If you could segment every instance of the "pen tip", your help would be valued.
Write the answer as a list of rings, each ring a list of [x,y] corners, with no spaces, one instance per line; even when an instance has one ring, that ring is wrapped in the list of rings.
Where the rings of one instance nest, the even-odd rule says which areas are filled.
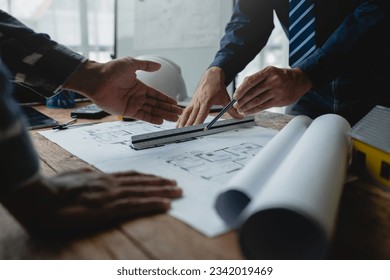
[[[208,130],[208,128],[206,126],[203,131],[204,131],[204,132]]]

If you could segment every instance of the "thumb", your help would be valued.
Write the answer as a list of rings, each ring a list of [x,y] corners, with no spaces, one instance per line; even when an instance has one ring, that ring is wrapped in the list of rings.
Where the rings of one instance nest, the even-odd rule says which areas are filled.
[[[232,107],[228,112],[228,114],[232,117],[236,119],[241,119],[245,117],[239,113],[238,112],[236,108]]]
[[[134,59],[134,63],[137,69],[137,70],[141,70],[145,71],[152,72],[159,70],[161,68],[161,64],[153,61],[146,60],[142,60]]]

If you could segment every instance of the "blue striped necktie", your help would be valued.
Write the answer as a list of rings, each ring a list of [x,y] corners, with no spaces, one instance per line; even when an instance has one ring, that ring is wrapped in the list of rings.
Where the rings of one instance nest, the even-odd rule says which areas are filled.
[[[289,63],[291,67],[294,67],[310,55],[314,51],[316,47],[315,40],[315,26],[314,5],[313,0],[289,0],[290,11],[289,14]]]

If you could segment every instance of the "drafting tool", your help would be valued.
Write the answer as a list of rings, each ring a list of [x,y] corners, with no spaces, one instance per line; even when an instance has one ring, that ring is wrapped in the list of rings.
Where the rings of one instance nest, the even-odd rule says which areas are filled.
[[[221,111],[205,128],[204,127],[204,131],[206,131],[212,127],[216,121],[218,121],[219,118],[233,106],[236,101],[235,99],[232,99]]]
[[[92,125],[100,123],[101,122],[89,122],[85,123],[73,124],[78,120],[76,119],[72,119],[72,120],[64,124],[60,124],[52,128],[54,130],[64,130],[70,128],[74,128],[79,127]]]
[[[197,137],[204,136],[238,128],[251,127],[255,125],[254,116],[248,116],[242,119],[229,119],[220,121],[216,123],[208,130],[204,130],[207,124],[202,124],[186,127],[166,130],[155,132],[147,133],[140,135],[136,135],[132,136],[131,141],[131,147],[137,150],[159,146],[169,143],[180,142],[193,139]]]

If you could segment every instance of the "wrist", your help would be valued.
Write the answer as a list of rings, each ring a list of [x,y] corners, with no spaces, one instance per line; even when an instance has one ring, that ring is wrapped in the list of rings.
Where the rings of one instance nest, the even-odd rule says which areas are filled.
[[[291,69],[293,72],[295,77],[299,82],[301,88],[304,89],[305,92],[307,92],[311,90],[313,86],[313,84],[310,79],[308,75],[307,75],[299,68],[293,68]]]
[[[102,64],[91,60],[88,60],[83,63],[71,74],[67,80],[61,88],[77,92],[83,95],[88,98],[93,99],[93,95],[100,79],[101,75],[101,68]]]
[[[224,84],[225,78],[224,70],[222,68],[215,66],[214,66],[207,69],[203,77],[203,80],[210,82],[221,84],[221,83]]]
[[[221,68],[217,66],[213,66],[209,68],[206,71],[207,74],[213,75],[217,76],[225,78],[224,77],[224,70]]]

